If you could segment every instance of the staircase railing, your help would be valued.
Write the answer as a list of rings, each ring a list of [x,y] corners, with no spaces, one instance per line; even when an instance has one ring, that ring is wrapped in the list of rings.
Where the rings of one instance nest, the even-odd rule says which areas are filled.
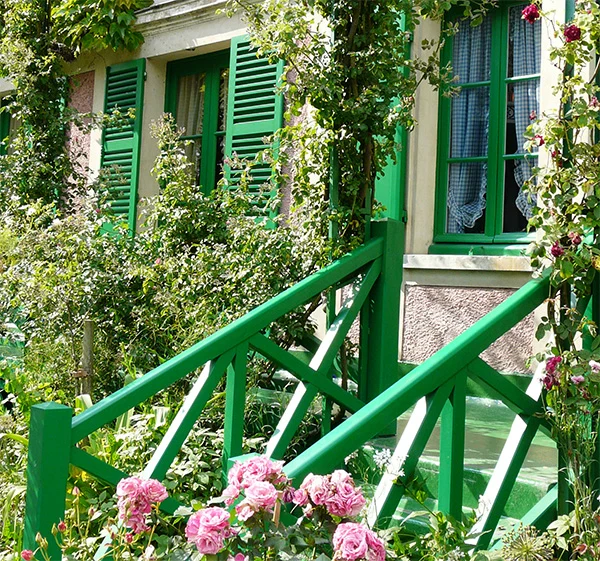
[[[319,271],[76,416],[70,408],[53,402],[32,407],[30,430],[24,546],[35,550],[37,532],[48,540],[50,558],[60,559],[60,552],[52,536],[52,526],[60,521],[64,515],[69,466],[75,466],[95,477],[115,485],[127,474],[83,450],[78,444],[95,431],[112,423],[119,417],[184,377],[203,368],[158,447],[143,471],[145,477],[163,479],[202,411],[220,381],[226,377],[226,394],[223,460],[224,470],[235,457],[242,454],[243,425],[246,394],[246,371],[249,351],[258,353],[294,375],[299,381],[294,394],[266,447],[267,454],[281,458],[315,397],[319,395],[353,413],[364,407],[365,403],[396,380],[397,364],[398,317],[402,262],[395,258],[397,252],[401,254],[403,230],[399,222],[382,221],[373,225],[373,240],[348,255]],[[327,290],[335,290],[351,285],[350,295],[345,300],[308,365],[268,337],[268,328],[273,322]],[[331,374],[337,353],[360,312],[361,340],[358,396],[344,390],[332,380]],[[172,497],[160,504],[165,512],[174,512],[179,505]],[[330,415],[323,415],[324,433]]]
[[[374,224],[374,240],[311,276],[78,415],[63,405],[47,403],[32,408],[24,544],[34,550],[37,531],[49,540],[51,558],[60,558],[58,548],[52,548],[51,529],[64,515],[67,481],[70,464],[114,485],[127,474],[78,448],[78,442],[197,369],[204,367],[142,475],[162,480],[219,381],[226,377],[226,397],[223,460],[224,467],[242,453],[243,415],[246,393],[246,366],[250,349],[295,375],[300,383],[265,449],[270,456],[281,457],[317,394],[354,414],[285,466],[287,474],[299,482],[310,471],[323,473],[336,468],[343,459],[413,406],[417,405],[396,449],[390,467],[377,491],[369,519],[380,526],[388,524],[404,492],[403,483],[412,476],[437,419],[441,417],[442,432],[440,458],[439,509],[455,516],[461,515],[464,466],[466,382],[470,378],[517,413],[513,434],[485,494],[488,506],[479,523],[479,547],[488,544],[536,431],[543,426],[538,381],[525,393],[481,359],[479,354],[543,302],[550,295],[547,275],[527,284],[444,348],[396,383],[401,263],[395,253],[402,242],[402,227],[395,221]],[[270,339],[266,334],[271,323],[325,291],[348,285],[352,288],[308,365]],[[343,340],[359,314],[362,323],[358,396],[345,391],[331,379],[332,365]],[[555,488],[526,517],[531,523],[551,517],[556,505]],[[171,497],[160,506],[171,513],[180,505]]]
[[[484,496],[485,507],[479,518],[477,529],[481,534],[477,541],[479,548],[489,544],[530,445],[538,429],[543,426],[540,380],[534,378],[527,391],[523,391],[479,357],[482,352],[549,297],[549,274],[528,283],[455,339],[375,398],[320,440],[287,464],[286,471],[289,476],[299,481],[310,472],[325,473],[335,468],[343,459],[378,433],[381,428],[417,404],[396,448],[388,468],[376,492],[369,516],[372,525],[385,526],[389,523],[404,493],[405,485],[414,474],[417,463],[437,422],[441,416],[439,493],[438,509],[459,518],[462,514],[463,496],[467,378],[485,388],[489,393],[513,410],[518,416]],[[547,521],[552,517],[556,507],[557,488],[553,488],[525,517],[528,523]]]

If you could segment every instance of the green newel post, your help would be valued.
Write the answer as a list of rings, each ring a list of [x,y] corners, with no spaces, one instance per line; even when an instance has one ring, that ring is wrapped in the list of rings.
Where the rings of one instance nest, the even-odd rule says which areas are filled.
[[[365,384],[360,390],[359,398],[365,401],[373,399],[395,382],[398,376],[398,363],[400,291],[401,290],[404,242],[404,226],[400,221],[389,219],[372,222],[372,239],[379,237],[384,239],[381,274],[373,288],[368,319],[367,358],[363,366],[367,370],[364,376]]]
[[[24,548],[34,550],[38,547],[36,536],[38,532],[47,540],[49,559],[60,560],[61,553],[52,533],[52,527],[64,517],[68,473],[70,456],[72,409],[63,405],[51,402],[32,406],[31,414],[27,475],[27,490],[24,535]],[[37,559],[42,559],[42,555],[36,554]]]

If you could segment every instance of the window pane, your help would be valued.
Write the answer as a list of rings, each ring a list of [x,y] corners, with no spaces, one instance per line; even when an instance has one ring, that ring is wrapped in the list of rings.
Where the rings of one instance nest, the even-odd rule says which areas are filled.
[[[525,154],[524,145],[526,141],[525,136],[526,130],[539,113],[539,78],[532,79],[508,85],[507,94],[506,135],[505,154]]]
[[[491,30],[491,16],[487,15],[481,25],[472,28],[468,20],[461,20],[458,25],[458,33],[454,36],[452,62],[454,72],[459,84],[487,81],[490,79]]]
[[[186,157],[192,166],[191,171],[192,176],[196,185],[200,185],[200,168],[202,152],[202,145],[201,138],[194,139],[185,141],[185,147],[184,149]]]
[[[458,163],[449,165],[449,179],[447,209],[447,233],[484,233],[484,216],[486,201],[487,173],[487,163]]]
[[[528,76],[540,73],[541,55],[541,18],[532,24],[522,18],[522,10],[529,4],[521,4],[510,8],[509,19],[509,36],[508,77]]]
[[[196,74],[179,78],[177,94],[177,125],[184,128],[186,136],[196,135],[202,133],[202,127],[204,107],[205,87],[205,74]]]
[[[219,112],[218,129],[216,130],[222,131],[226,130],[228,91],[229,69],[223,69],[220,74],[219,91]]]
[[[537,158],[526,158],[528,159],[508,160],[505,163],[505,184],[503,218],[503,227],[502,231],[508,233],[526,231],[528,219],[531,217],[536,204],[536,199],[534,194],[527,193],[524,189],[525,182],[531,178],[533,174],[533,169],[537,164]]]
[[[457,97],[452,100],[451,119],[451,136],[450,157],[470,157],[487,155],[488,147],[489,119],[489,87],[477,87],[479,88],[463,89]]]

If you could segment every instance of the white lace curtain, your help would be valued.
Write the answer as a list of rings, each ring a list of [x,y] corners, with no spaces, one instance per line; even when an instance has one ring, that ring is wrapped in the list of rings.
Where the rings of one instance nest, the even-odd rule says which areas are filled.
[[[450,157],[463,158],[487,156],[488,150],[490,91],[488,86],[464,87],[458,96],[452,100]],[[474,227],[476,221],[483,215],[486,205],[487,177],[487,165],[483,162],[462,162],[449,164],[449,173],[447,207],[447,233],[463,233],[466,229]],[[460,85],[490,80],[491,28],[491,17],[487,16],[479,27],[471,27],[468,21],[459,22],[459,32],[454,36],[453,57],[453,69]],[[512,70],[512,76],[526,76],[539,73],[540,61],[541,23],[530,24],[520,17],[525,4],[510,8],[509,24],[511,45],[509,66]],[[539,109],[539,78],[513,84],[514,92],[515,127],[518,148],[517,153],[524,154],[524,133],[530,122],[530,114]],[[523,185],[530,176],[533,163],[529,160],[516,160],[514,171],[515,180],[520,188],[515,205],[525,217],[529,218],[535,205],[535,200],[523,191]],[[497,87],[505,87],[503,82]]]

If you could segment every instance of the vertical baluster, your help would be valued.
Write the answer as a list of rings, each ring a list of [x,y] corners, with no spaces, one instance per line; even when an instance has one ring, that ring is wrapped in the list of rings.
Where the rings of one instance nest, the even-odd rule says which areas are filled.
[[[466,373],[463,371],[457,375],[453,391],[442,412],[441,419],[440,448],[440,466],[438,496],[438,506],[439,510],[452,516],[457,519],[461,519],[462,513],[464,469],[465,428],[466,406]]]
[[[243,343],[237,347],[236,354],[227,371],[224,434],[223,463],[223,472],[225,477],[228,470],[228,462],[230,458],[241,455],[243,436],[246,387],[248,343]]]

